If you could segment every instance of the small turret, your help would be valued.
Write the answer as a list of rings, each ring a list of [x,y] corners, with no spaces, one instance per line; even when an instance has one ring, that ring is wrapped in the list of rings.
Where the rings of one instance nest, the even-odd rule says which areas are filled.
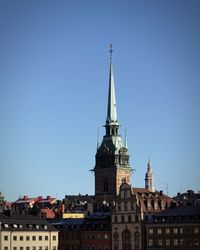
[[[145,175],[145,188],[146,188],[151,192],[155,192],[154,181],[153,170],[152,172],[151,162],[149,158],[147,165],[147,171]]]

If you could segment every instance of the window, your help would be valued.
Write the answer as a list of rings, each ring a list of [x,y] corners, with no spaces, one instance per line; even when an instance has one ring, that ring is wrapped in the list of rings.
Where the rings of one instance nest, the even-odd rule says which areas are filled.
[[[148,244],[149,246],[153,246],[153,240],[151,239],[149,239]]]
[[[23,247],[20,247],[20,250],[23,250]]]
[[[134,211],[136,210],[136,206],[135,202],[132,202],[131,205],[131,210]]]
[[[26,250],[30,250],[30,247],[26,247]]]
[[[8,250],[8,247],[4,247],[4,250]]]
[[[162,246],[162,239],[158,239],[158,245],[161,246]]]
[[[170,239],[166,239],[166,246],[170,246]]]
[[[36,247],[34,246],[33,245],[32,250],[36,250]]]
[[[36,240],[36,236],[32,236],[32,240],[35,241]]]
[[[56,246],[53,246],[53,250],[56,250]]]
[[[3,224],[4,228],[9,228],[9,225],[7,224]]]
[[[48,246],[44,246],[46,247],[43,249],[48,250]]]
[[[18,228],[17,224],[13,224],[13,228]]]
[[[17,236],[13,236],[13,241],[17,241]]]
[[[131,222],[131,215],[128,215],[128,221]]]
[[[47,225],[44,225],[44,229],[47,230]]]
[[[103,188],[104,192],[108,192],[108,180],[105,178],[103,182]]]
[[[42,246],[39,246],[39,250],[42,250]]]
[[[166,228],[165,230],[166,234],[170,234],[170,228]]]
[[[48,236],[45,236],[45,240],[48,240]]]
[[[117,216],[114,216],[114,222],[115,222],[119,221],[117,220]]]
[[[42,241],[42,236],[39,236],[39,241]]]
[[[17,247],[13,247],[13,250],[17,250]]]
[[[195,226],[194,231],[194,233],[197,234],[199,233],[198,227],[197,229]]]
[[[20,241],[23,241],[23,236],[20,236]]]
[[[178,228],[174,228],[173,230],[174,234],[177,234],[178,232]]]
[[[158,234],[161,234],[162,233],[162,229],[160,228],[158,228],[157,231]]]
[[[39,225],[34,226],[37,228],[35,229],[39,229]]]
[[[124,210],[127,211],[127,202],[124,202]]]
[[[124,216],[122,214],[121,218],[121,222],[124,222]]]
[[[185,245],[185,239],[182,239],[181,237],[180,241],[180,245],[183,246]]]
[[[108,239],[108,234],[105,234],[104,237],[104,239]]]
[[[97,239],[101,239],[101,234],[98,233],[97,235]]]
[[[195,246],[199,246],[199,239],[195,239],[194,244]]]
[[[54,234],[53,238],[54,242],[56,240],[56,236]],[[74,236],[74,235],[73,234],[73,236]]]
[[[184,232],[184,228],[180,228],[180,234],[183,234]]]
[[[178,244],[178,239],[174,239],[174,246],[177,246]]]
[[[8,235],[4,236],[4,240],[7,241],[8,240],[8,236],[6,236]]]
[[[153,234],[153,228],[150,228],[149,230],[149,234]]]
[[[26,241],[30,241],[30,236],[26,236]]]
[[[118,203],[118,211],[121,211],[121,205],[122,204]]]

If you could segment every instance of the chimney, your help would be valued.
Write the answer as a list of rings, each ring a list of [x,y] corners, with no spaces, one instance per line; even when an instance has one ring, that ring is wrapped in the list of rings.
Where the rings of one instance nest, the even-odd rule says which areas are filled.
[[[38,196],[38,200],[42,200],[43,198],[43,196]]]
[[[47,200],[49,200],[51,197],[52,196],[47,196]]]
[[[163,194],[163,191],[161,189],[160,191],[160,196],[164,195]]]
[[[65,212],[65,206],[62,202],[61,209],[61,213],[64,214]]]
[[[23,198],[23,200],[28,200],[28,196],[26,194]]]

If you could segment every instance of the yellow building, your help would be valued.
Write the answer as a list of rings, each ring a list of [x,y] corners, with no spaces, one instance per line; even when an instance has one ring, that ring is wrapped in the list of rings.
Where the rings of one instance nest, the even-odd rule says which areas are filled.
[[[28,215],[15,215],[9,216],[11,215],[0,214],[0,250],[58,250],[58,231],[50,224],[42,218],[34,216]]]
[[[78,219],[86,217],[85,216],[85,214],[83,213],[63,213],[62,215],[63,219],[76,218]]]

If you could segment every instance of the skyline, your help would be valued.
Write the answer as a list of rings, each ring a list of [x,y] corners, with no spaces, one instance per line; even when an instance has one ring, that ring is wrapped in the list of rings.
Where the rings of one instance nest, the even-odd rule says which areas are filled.
[[[168,191],[170,196],[191,189],[196,191],[200,190],[198,177],[200,173],[198,165],[200,158],[199,154],[200,144],[200,102],[199,98],[200,90],[199,82],[200,76],[200,43],[199,18],[200,3],[196,1],[159,2],[155,1],[127,1],[123,3],[112,1],[92,2],[50,1],[39,2],[35,1],[25,2],[0,1],[0,29],[1,33],[0,54],[0,114],[1,118],[0,131],[0,165],[1,177],[0,188],[7,200],[14,201],[21,195],[35,196],[50,195],[62,199],[65,194],[94,194],[94,176],[88,171],[94,167],[98,132],[100,143],[105,132],[103,126],[106,120],[109,73],[109,43],[113,44],[113,62],[118,120],[121,126],[119,131],[123,138],[127,128],[128,147],[132,168],[136,170],[132,176],[132,187],[144,187],[144,179],[149,156],[153,167],[156,190]]]

